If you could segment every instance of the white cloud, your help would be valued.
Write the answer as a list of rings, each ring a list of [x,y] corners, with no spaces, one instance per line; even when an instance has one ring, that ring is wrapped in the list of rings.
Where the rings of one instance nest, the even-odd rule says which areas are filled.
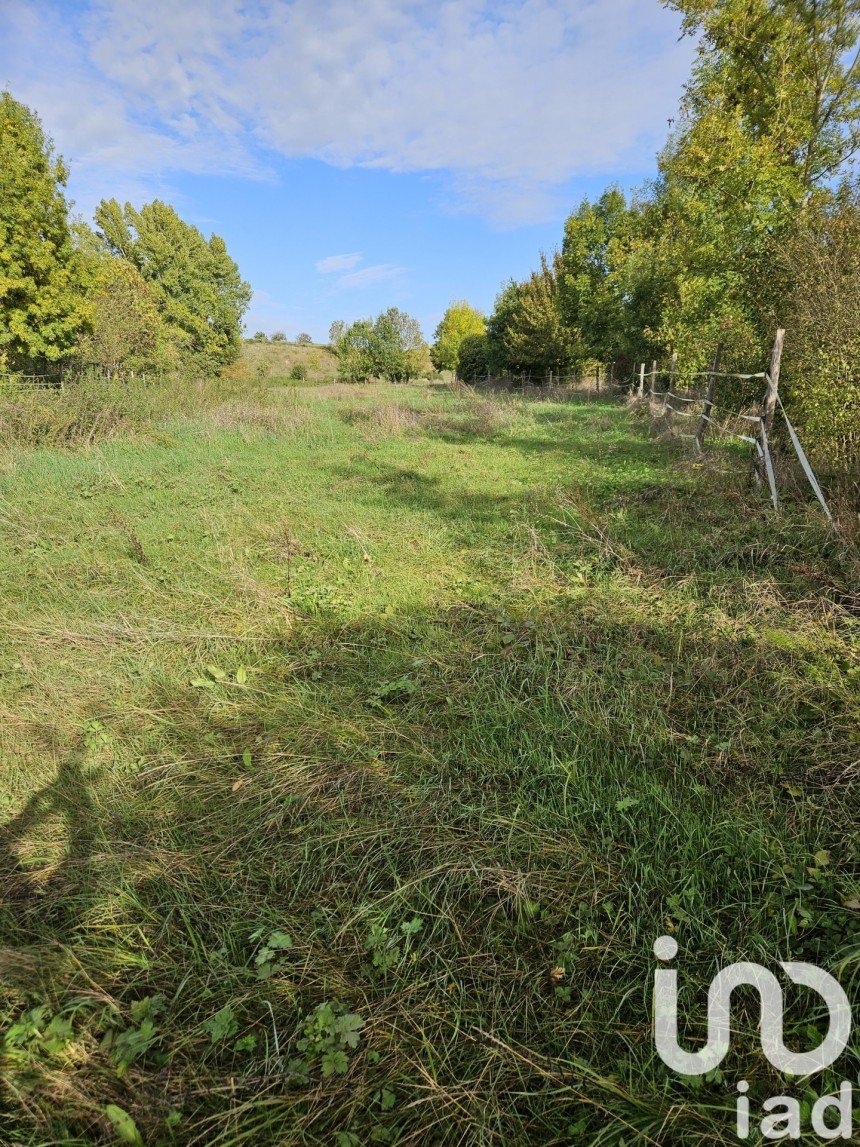
[[[327,257],[316,263],[316,271],[322,274],[327,274],[349,270],[357,265],[361,261],[362,257],[360,253],[349,253],[351,254],[336,255]]]
[[[92,0],[84,15],[71,15],[62,0],[3,7],[8,29],[0,49],[0,80],[37,107],[66,155],[89,181],[106,172],[146,179],[180,171],[265,175],[270,153],[406,172],[442,171],[461,205],[515,220],[539,217],[554,209],[556,190],[573,176],[636,173],[649,165],[675,106],[694,46],[677,40],[679,18],[651,0],[367,0],[360,6],[346,0],[186,0]]]
[[[371,286],[397,278],[404,273],[405,269],[397,265],[384,263],[368,266],[341,276],[337,281],[337,286],[342,289],[362,288]]]

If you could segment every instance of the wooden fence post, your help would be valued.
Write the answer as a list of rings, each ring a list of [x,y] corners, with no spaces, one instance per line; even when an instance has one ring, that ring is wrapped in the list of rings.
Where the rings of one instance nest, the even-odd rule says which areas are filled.
[[[763,420],[768,437],[771,432],[776,406],[782,353],[785,331],[782,327],[776,331],[775,340],[773,346],[769,373],[770,381],[764,400]]]
[[[669,394],[674,391],[674,383],[677,366],[677,352],[673,352],[671,358],[670,363],[669,380],[667,385],[667,389],[664,400],[664,413],[669,406]]]
[[[643,361],[640,366],[640,372],[639,385],[638,394],[641,399],[644,395],[644,386],[645,368],[645,364]]]
[[[653,395],[653,389],[656,381],[657,373],[657,360],[652,360],[652,365],[650,389],[651,394]]]
[[[720,367],[723,344],[719,343],[716,350],[711,370],[708,376],[707,387],[698,429],[695,440],[697,449],[701,452],[703,451],[703,439],[707,429],[713,405],[716,377]]]
[[[766,444],[770,437],[775,412],[785,331],[784,328],[778,328],[775,335],[767,383],[762,405],[761,423],[764,434],[760,434],[753,458],[754,474],[758,487],[768,477],[765,452],[768,448]]]

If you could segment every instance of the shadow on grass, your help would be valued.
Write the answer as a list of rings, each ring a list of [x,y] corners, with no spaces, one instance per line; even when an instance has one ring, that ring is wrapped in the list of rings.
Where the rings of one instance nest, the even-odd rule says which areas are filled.
[[[54,779],[32,794],[18,814],[0,828],[0,886],[3,890],[0,906],[0,935],[14,935],[18,943],[28,934],[39,935],[48,924],[57,939],[64,939],[75,922],[75,899],[82,891],[91,888],[94,878],[92,855],[95,849],[97,813],[91,794],[91,782],[77,757],[71,757],[60,764]],[[42,852],[47,849],[48,855],[27,856],[26,847],[33,835],[43,838]]]
[[[839,549],[820,516],[803,508],[787,509],[777,518],[730,474],[714,477],[714,489],[705,491],[690,473],[671,474],[656,482],[650,456],[645,469],[643,452],[636,442],[602,459],[597,450],[578,454],[594,453],[588,476],[588,498],[583,497],[583,471],[573,471],[569,480],[554,481],[523,494],[495,493],[473,487],[459,474],[457,482],[418,469],[365,458],[329,471],[334,478],[350,482],[350,496],[369,506],[431,514],[449,527],[462,528],[472,542],[470,528],[477,524],[490,534],[509,531],[515,522],[526,522],[541,537],[560,577],[581,576],[583,558],[590,568],[607,570],[628,562],[650,579],[691,577],[702,599],[718,588],[728,588],[737,610],[746,610],[748,592],[756,587],[739,582],[738,575],[746,573],[761,580],[764,593],[771,582],[793,596],[845,596],[839,587],[851,571],[850,555],[842,562]],[[510,448],[522,452],[542,449],[542,444],[519,439],[509,442]],[[638,466],[635,478],[625,471],[626,463]],[[591,508],[595,501],[604,503],[600,514]],[[574,456],[562,449],[561,457]]]
[[[8,857],[53,816],[63,821],[68,856],[11,943],[33,952],[63,936],[58,911],[77,919],[73,963],[52,973],[43,997],[74,1029],[59,1051],[36,1035],[7,1067],[7,1101],[30,1128],[42,1121],[55,1141],[99,1142],[110,1133],[101,1111],[108,1100],[130,1112],[147,1143],[328,1143],[347,1133],[362,1142],[487,1143],[617,1142],[622,1132],[674,1145],[733,1142],[719,1082],[691,1092],[668,1081],[648,1050],[651,943],[670,926],[685,947],[685,975],[701,993],[724,954],[770,960],[784,956],[786,919],[801,921],[792,949],[831,964],[850,938],[850,912],[837,906],[851,874],[842,862],[847,812],[840,787],[813,786],[808,763],[843,771],[849,748],[827,732],[850,722],[853,704],[837,673],[828,684],[817,656],[751,644],[732,630],[663,614],[649,598],[594,588],[593,594],[541,604],[501,597],[492,609],[465,606],[348,622],[333,614],[298,623],[289,644],[260,642],[246,682],[214,677],[204,687],[177,680],[159,687],[145,702],[147,760],[132,782],[103,779],[96,803],[80,765],[68,762],[6,828]],[[325,1001],[342,1004],[365,1022],[325,1075],[325,1032],[300,1045],[304,1019]],[[120,1067],[101,1012],[80,1006],[95,993],[112,999],[131,1061]],[[96,805],[110,809],[123,831],[91,870]],[[6,995],[9,1018],[16,1019],[34,997],[19,987]],[[752,1039],[742,1044],[745,1078],[763,1073]],[[810,856],[826,846],[834,862],[809,878]],[[200,652],[201,663],[225,658],[222,650]],[[669,1118],[672,1138],[652,1139]],[[767,703],[780,683],[779,712]]]

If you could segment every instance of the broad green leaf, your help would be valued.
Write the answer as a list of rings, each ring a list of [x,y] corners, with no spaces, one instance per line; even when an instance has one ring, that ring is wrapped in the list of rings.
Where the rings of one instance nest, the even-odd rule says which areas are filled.
[[[122,1142],[134,1145],[134,1147],[143,1147],[143,1140],[133,1119],[124,1109],[109,1103],[105,1108],[105,1114],[111,1123],[118,1137]]]

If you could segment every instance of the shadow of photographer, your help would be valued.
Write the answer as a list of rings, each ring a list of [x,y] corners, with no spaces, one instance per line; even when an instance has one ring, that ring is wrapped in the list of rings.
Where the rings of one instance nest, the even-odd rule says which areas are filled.
[[[53,936],[71,923],[73,903],[79,893],[89,887],[95,839],[96,810],[91,791],[92,774],[86,775],[79,759],[74,756],[60,763],[55,777],[32,794],[18,813],[0,828],[0,936],[7,931],[6,942],[21,943],[22,933],[32,939],[44,936],[46,927]],[[35,843],[34,836],[48,855],[27,854]]]

